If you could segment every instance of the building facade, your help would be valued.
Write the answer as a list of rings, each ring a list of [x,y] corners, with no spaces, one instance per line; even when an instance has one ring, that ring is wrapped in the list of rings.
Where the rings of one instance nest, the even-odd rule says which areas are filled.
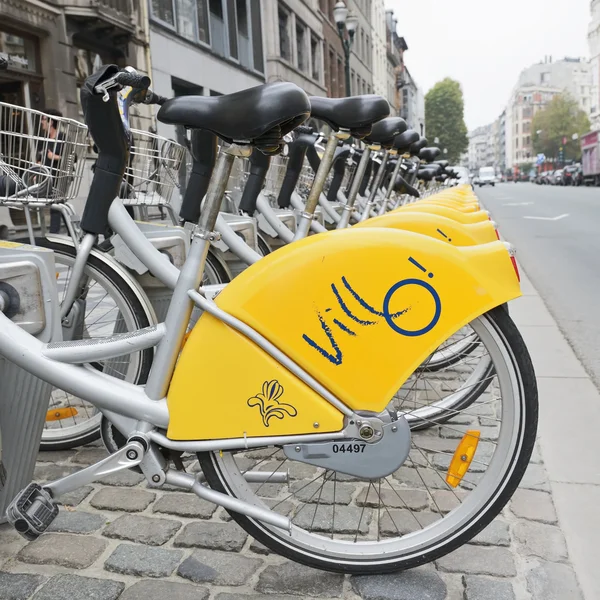
[[[402,98],[399,116],[405,119],[409,126],[421,135],[425,135],[425,108],[424,95],[421,89],[406,66],[404,68],[404,82],[401,91]]]
[[[326,91],[326,95],[330,97],[344,97],[346,94],[345,86],[344,51],[333,16],[334,0],[320,0],[320,10],[322,21],[323,33],[324,80]]]
[[[261,2],[263,14],[264,33],[267,61],[267,81],[290,81],[301,87],[310,95],[327,95],[327,89],[325,81],[323,56],[324,50],[323,17],[319,9],[319,0],[274,0],[269,2]]]
[[[591,11],[591,21],[588,30],[588,44],[590,59],[590,109],[589,113],[592,129],[594,131],[600,130],[600,0],[592,0],[590,5]]]
[[[350,68],[351,90],[352,95],[371,94],[373,89],[372,64],[373,57],[372,50],[371,0],[347,0],[346,4],[349,9],[358,19],[358,24],[355,34],[350,59]]]
[[[262,17],[259,0],[239,0],[235,2],[200,0],[150,0],[150,43],[152,59],[152,78],[155,91],[164,96],[199,95],[213,96],[231,93],[264,83],[266,79],[266,63],[264,55]],[[158,123],[158,132],[167,137],[174,137],[174,127]],[[176,135],[179,139],[183,132],[179,130]]]
[[[512,94],[506,110],[505,129],[505,163],[507,170],[524,163],[535,162],[535,155],[532,144],[533,136],[532,124],[534,115],[548,104],[555,95],[563,93],[564,89],[542,85],[525,85],[515,89]]]
[[[402,97],[400,93],[405,81],[404,64],[404,53],[408,48],[405,39],[397,34],[397,21],[392,10],[386,10],[386,43],[387,65],[387,75],[386,96],[392,109],[392,114],[398,115],[402,107]]]
[[[387,28],[385,6],[384,0],[372,0],[371,5],[372,43],[372,69],[373,93],[387,97],[387,82],[388,78],[387,69]]]
[[[468,134],[469,139],[468,154],[468,167],[470,171],[476,173],[481,167],[497,166],[494,164],[495,158],[494,124],[488,124],[474,130]]]
[[[130,65],[144,72],[149,71],[148,22],[147,4],[124,0],[60,0],[52,2],[37,0],[0,0],[0,54],[8,59],[9,69],[0,73],[0,101],[16,104],[42,110],[50,108],[58,109],[67,117],[82,119],[78,90],[87,76],[101,64]]]

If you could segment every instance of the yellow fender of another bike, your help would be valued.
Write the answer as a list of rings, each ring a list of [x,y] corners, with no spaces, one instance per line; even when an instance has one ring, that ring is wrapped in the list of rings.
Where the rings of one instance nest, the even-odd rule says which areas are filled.
[[[437,214],[413,211],[415,212],[404,211],[391,213],[369,219],[352,227],[385,227],[411,231],[432,237],[456,246],[468,246],[497,241],[498,237],[491,221],[469,224],[464,224]]]
[[[218,306],[260,333],[348,407],[358,411],[381,412],[411,373],[445,340],[477,316],[520,295],[520,287],[506,246],[501,242],[459,248],[423,235],[394,229],[364,227],[334,231],[316,235],[277,250],[242,272],[215,298]],[[250,340],[208,313],[203,313],[181,352],[167,397],[170,416],[168,437],[179,440],[212,439],[332,432],[343,428],[343,414]]]
[[[482,209],[477,205],[462,203],[447,199],[437,199],[433,196],[420,201],[422,203],[435,205],[442,206],[446,206],[453,209],[458,210],[464,213],[469,213],[476,212]]]
[[[490,220],[486,211],[480,211],[472,213],[466,213],[446,206],[431,204],[422,201],[404,205],[390,212],[392,213],[404,211],[414,211],[438,214],[462,223],[476,223]]]

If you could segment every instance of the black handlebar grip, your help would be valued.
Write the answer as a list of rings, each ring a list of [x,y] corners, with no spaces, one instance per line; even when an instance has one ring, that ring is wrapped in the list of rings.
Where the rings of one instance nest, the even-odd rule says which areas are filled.
[[[148,104],[154,104],[162,106],[162,105],[169,99],[165,97],[149,91],[146,96],[146,98],[145,102]]]
[[[122,85],[127,86],[134,88],[141,89],[147,89],[151,84],[151,79],[146,75],[138,73],[133,73],[126,71],[122,71],[117,74],[116,81]]]
[[[263,187],[267,172],[270,166],[271,156],[255,150],[250,157],[249,161],[250,165],[250,173],[239,204],[239,209],[252,217],[256,211],[256,206],[259,195]]]

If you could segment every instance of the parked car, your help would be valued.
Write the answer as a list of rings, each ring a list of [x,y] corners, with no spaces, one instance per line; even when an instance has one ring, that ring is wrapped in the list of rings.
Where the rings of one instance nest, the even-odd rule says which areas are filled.
[[[479,187],[487,185],[495,186],[496,180],[496,176],[494,167],[483,167],[479,169],[478,182]]]
[[[538,175],[535,180],[536,183],[540,185],[544,185],[549,183],[549,175],[553,172],[551,171],[543,171],[538,174]]]
[[[583,182],[583,173],[582,169],[581,164],[578,163],[573,165],[568,166],[563,169],[563,185],[567,185],[580,186]]]
[[[563,170],[561,169],[557,169],[549,174],[548,179],[550,184],[553,185],[563,185]]]

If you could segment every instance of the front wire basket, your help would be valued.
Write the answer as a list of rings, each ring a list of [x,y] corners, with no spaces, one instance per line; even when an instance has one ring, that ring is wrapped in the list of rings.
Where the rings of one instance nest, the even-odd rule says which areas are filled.
[[[131,129],[132,141],[130,149],[129,163],[125,171],[123,184],[121,188],[120,196],[124,204],[134,206],[166,206],[170,205],[174,190],[180,186],[179,173],[186,155],[186,148],[174,141],[150,132]]]
[[[47,114],[31,109],[0,102],[0,204],[16,207],[27,204],[48,204],[66,202],[76,197],[79,192],[88,145],[87,126],[74,120]]]

